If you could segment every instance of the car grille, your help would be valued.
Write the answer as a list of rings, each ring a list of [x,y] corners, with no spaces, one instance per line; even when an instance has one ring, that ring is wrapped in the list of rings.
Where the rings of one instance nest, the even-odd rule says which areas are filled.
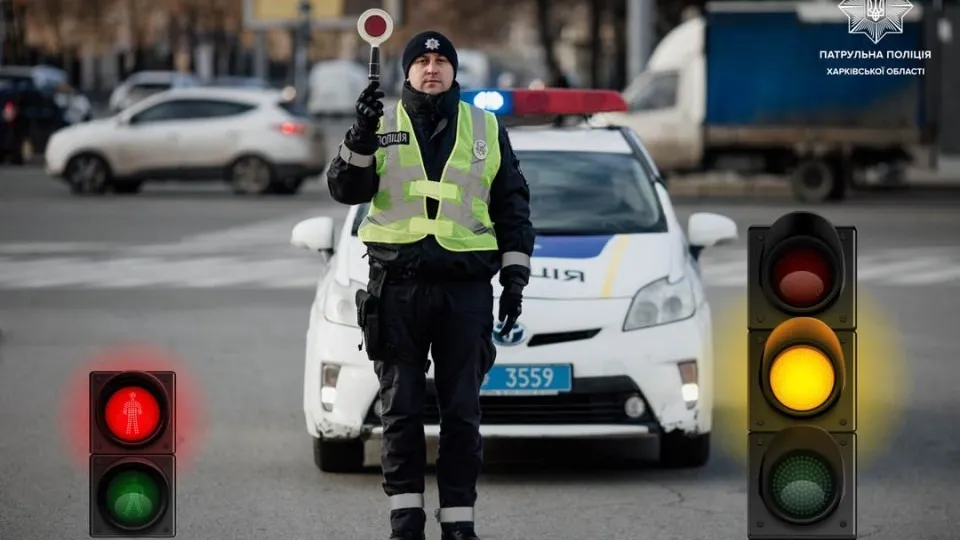
[[[591,339],[599,333],[601,329],[591,329],[587,330],[571,331],[565,332],[537,334],[532,337],[528,343],[529,347],[563,343],[575,341]]]
[[[646,401],[636,384],[628,376],[584,378],[575,379],[572,392],[546,396],[481,396],[482,424],[491,425],[504,425],[545,424],[554,425],[577,424],[605,424],[648,425],[654,420],[649,411],[649,403],[641,418],[629,418],[624,411],[624,403],[630,396],[639,396]],[[428,381],[424,412],[424,424],[438,426],[440,417],[435,388],[433,381]],[[380,420],[372,405],[365,422],[370,425],[380,425]]]

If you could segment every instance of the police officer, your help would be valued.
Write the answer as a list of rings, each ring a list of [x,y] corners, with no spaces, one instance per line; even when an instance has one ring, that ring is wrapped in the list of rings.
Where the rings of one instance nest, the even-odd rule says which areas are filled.
[[[423,421],[429,349],[434,363],[434,377],[441,418],[437,470],[440,509],[436,513],[445,540],[476,540],[473,509],[482,459],[479,389],[495,359],[492,279],[498,274],[504,289],[499,301],[500,332],[506,335],[520,317],[522,293],[529,280],[535,232],[529,218],[529,191],[508,138],[494,115],[461,101],[456,79],[458,55],[449,38],[432,30],[413,37],[402,52],[402,65],[407,76],[398,105],[384,109],[376,82],[361,93],[356,108],[357,116],[329,169],[328,183],[332,198],[343,204],[371,203],[358,234],[366,246],[371,271],[367,290],[357,293],[358,321],[363,331],[363,344],[380,381],[383,487],[390,500],[391,539],[423,539],[426,516],[423,505],[426,448]]]

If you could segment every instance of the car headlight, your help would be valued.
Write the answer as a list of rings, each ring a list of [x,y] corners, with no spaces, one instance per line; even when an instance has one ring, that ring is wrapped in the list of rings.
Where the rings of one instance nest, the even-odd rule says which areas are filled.
[[[623,325],[623,330],[627,331],[641,329],[683,320],[692,317],[696,310],[695,296],[691,282],[685,278],[675,283],[669,283],[666,277],[645,286],[638,291],[632,301]]]
[[[332,323],[358,328],[357,320],[356,291],[360,289],[365,289],[366,285],[352,280],[349,287],[344,287],[335,281],[331,281],[324,300],[324,316],[326,320]]]

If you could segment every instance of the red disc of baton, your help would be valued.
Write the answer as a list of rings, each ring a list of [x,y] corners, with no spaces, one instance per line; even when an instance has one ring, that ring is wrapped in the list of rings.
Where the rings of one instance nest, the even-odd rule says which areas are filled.
[[[379,9],[369,9],[359,16],[357,27],[358,31],[362,39],[373,46],[378,46],[389,38],[393,30],[393,23],[392,19],[388,13]]]

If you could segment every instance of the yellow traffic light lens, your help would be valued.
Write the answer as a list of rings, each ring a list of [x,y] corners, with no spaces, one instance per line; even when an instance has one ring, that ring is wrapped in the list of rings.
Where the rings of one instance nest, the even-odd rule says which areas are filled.
[[[824,405],[832,395],[836,380],[836,375],[832,361],[821,351],[808,345],[798,345],[787,348],[775,358],[770,369],[769,384],[774,397],[778,402],[788,409],[802,413],[810,412]]]

